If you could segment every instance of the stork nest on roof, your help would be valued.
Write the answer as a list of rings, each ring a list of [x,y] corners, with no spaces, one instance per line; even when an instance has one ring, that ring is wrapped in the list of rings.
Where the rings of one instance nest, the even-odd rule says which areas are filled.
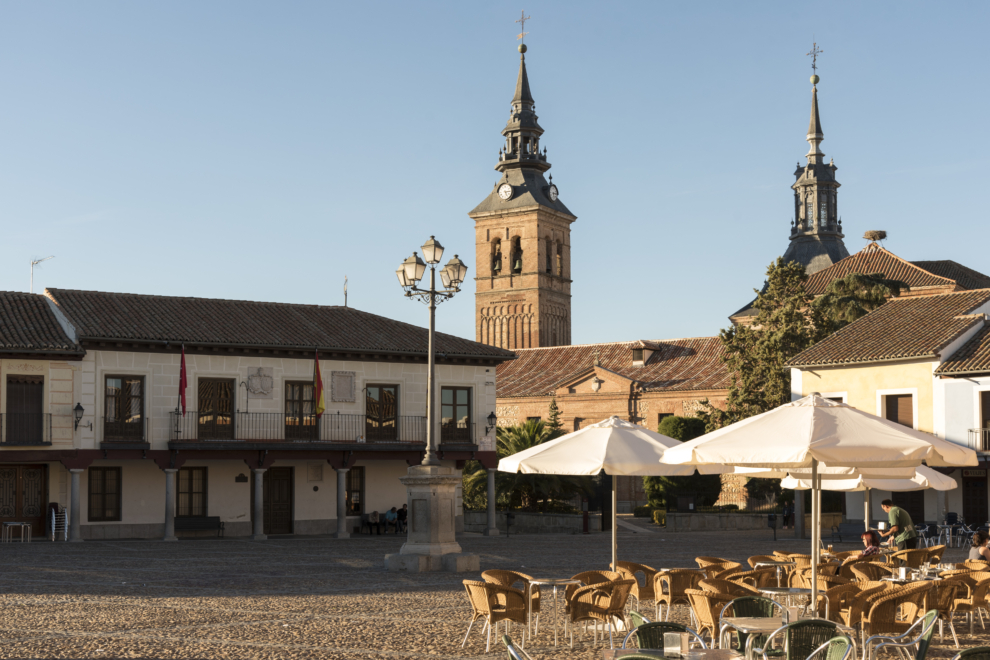
[[[887,237],[887,233],[882,230],[870,230],[865,232],[864,239],[872,241],[879,241],[883,240]]]

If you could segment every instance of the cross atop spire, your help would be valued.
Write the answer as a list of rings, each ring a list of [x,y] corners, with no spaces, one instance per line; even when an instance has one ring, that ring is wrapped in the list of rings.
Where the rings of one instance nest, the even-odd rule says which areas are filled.
[[[521,40],[524,44],[524,37],[529,33],[525,31],[525,22],[531,18],[530,16],[526,16],[524,9],[521,13],[521,18],[514,22],[521,24],[521,33],[517,36],[517,40]]]
[[[812,64],[813,74],[817,74],[817,56],[823,53],[823,51],[817,47],[817,43],[813,41],[813,48],[806,55],[812,57]]]

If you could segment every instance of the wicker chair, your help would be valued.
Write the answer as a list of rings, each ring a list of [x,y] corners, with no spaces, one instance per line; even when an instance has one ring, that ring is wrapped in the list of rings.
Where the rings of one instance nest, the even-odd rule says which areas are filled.
[[[777,557],[783,560],[788,561],[792,554],[801,554],[799,553],[793,553],[782,551],[774,550],[772,552],[773,556]]]
[[[928,549],[905,549],[897,552],[891,555],[892,563],[897,566],[906,566],[912,568],[920,568],[922,564],[928,561],[930,554]]]
[[[990,563],[982,560],[967,560],[962,562],[963,566],[973,571],[990,571]]]
[[[990,646],[984,646],[982,647],[973,647],[962,651],[954,656],[951,660],[990,660]],[[624,656],[624,658],[628,658],[630,656]]]
[[[463,580],[472,610],[469,626],[462,643],[463,649],[475,621],[481,618],[485,619],[487,632],[486,653],[490,651],[491,631],[502,621],[526,624],[526,606],[525,597],[522,592],[516,589],[482,581]]]
[[[786,650],[785,660],[804,660],[814,653],[824,644],[839,634],[838,630],[834,622],[821,619],[807,619],[795,622],[779,628],[768,636],[766,642],[762,648],[754,649],[754,655],[761,655],[765,660],[768,656],[767,652],[775,637],[781,635],[785,638],[784,646]]]
[[[584,586],[596,584],[623,579],[620,573],[609,571],[587,571],[574,575],[571,579],[580,581],[581,585],[567,585],[565,589],[565,612],[569,607],[570,600],[576,590]]]
[[[515,645],[511,638],[507,635],[503,635],[501,640],[506,647],[508,652],[509,660],[533,660],[533,658],[523,649]]]
[[[842,561],[855,555],[858,556],[860,552],[859,550],[850,550],[834,553],[833,556],[834,558]]]
[[[898,586],[880,593],[868,600],[869,607],[864,609],[861,621],[863,635],[897,635],[905,633],[917,619],[916,613],[924,611],[925,603],[935,604],[935,586],[931,581]],[[907,615],[905,619],[899,621],[897,617],[899,608],[903,608]]]
[[[974,622],[974,614],[979,614],[981,621],[981,626],[985,627],[981,610],[987,608],[986,600],[988,589],[990,589],[990,572],[972,572],[954,575],[953,578],[965,584],[968,589],[966,596],[957,598],[955,602],[956,612],[962,612],[968,615],[971,635],[973,634]]]
[[[852,567],[851,571],[855,575],[857,580],[876,581],[884,577],[889,577],[892,573],[892,569],[885,565],[874,562],[862,562]]]
[[[874,601],[880,598],[884,594],[896,588],[896,584],[891,582],[871,581],[861,581],[854,584],[859,585],[861,590],[858,596],[847,602],[849,607],[840,612],[843,622],[848,626],[855,626],[861,623],[865,612],[869,611]]]
[[[844,635],[840,635],[832,638],[817,649],[808,656],[808,660],[850,660],[850,656],[854,647],[850,638]]]
[[[654,588],[656,607],[656,619],[661,620],[662,606],[667,605],[667,611],[665,620],[669,620],[671,607],[676,604],[691,605],[685,593],[686,589],[694,589],[698,587],[698,583],[705,577],[704,573],[698,570],[690,569],[671,569],[657,574],[654,583]]]
[[[928,554],[929,552],[928,559],[929,563],[938,563],[941,561],[946,545],[938,545],[927,548]]]
[[[757,596],[761,593],[752,586],[722,579],[712,578],[707,578],[700,581],[698,585],[702,590],[729,596],[733,598],[744,596]]]
[[[519,572],[506,570],[491,569],[482,572],[481,576],[484,581],[506,587],[511,587],[516,588],[526,594],[530,582],[534,579],[530,576]],[[530,599],[530,613],[535,619],[537,632],[539,628],[540,600],[540,593],[539,586],[533,586]],[[518,588],[516,584],[522,584]]]
[[[729,563],[732,561],[727,559],[718,557],[700,556],[695,558],[696,563],[698,564],[699,568],[703,569],[707,566],[713,564],[722,564]]]
[[[896,648],[900,651],[915,648],[915,660],[925,660],[930,644],[938,614],[936,610],[930,610],[923,616],[918,618],[905,632],[898,636],[882,635],[875,635],[870,637],[864,642],[863,658],[872,660],[875,656],[877,651],[882,648]],[[916,638],[911,636],[917,634]]]
[[[725,576],[718,579],[724,579],[729,575],[743,571],[742,565],[738,562],[726,562],[721,564],[708,564],[702,569],[708,578],[715,578],[721,576]]]
[[[792,554],[787,560],[795,562],[795,570],[803,568],[810,567],[812,559],[811,555],[796,554]]]
[[[730,581],[755,587],[777,587],[777,573],[776,568],[771,567],[731,574],[726,578]]]
[[[698,589],[688,589],[684,591],[688,598],[693,612],[698,623],[697,630],[700,635],[708,631],[713,642],[717,639],[719,626],[719,615],[724,606],[733,600],[732,596],[717,593]]]
[[[569,602],[569,619],[572,624],[581,621],[592,621],[596,623],[595,630],[595,637],[597,642],[597,623],[601,622],[608,625],[609,632],[610,646],[614,648],[613,635],[614,621],[624,619],[624,609],[630,592],[636,580],[620,579],[580,587],[573,594]],[[571,631],[571,643],[573,646],[573,625]]]
[[[970,590],[964,581],[953,579],[944,579],[936,582],[936,602],[934,607],[938,612],[940,640],[944,639],[944,623],[948,624],[955,646],[958,650],[959,645],[953,622],[953,617],[956,611],[956,600],[968,596]]]
[[[617,561],[618,568],[617,571],[626,579],[632,578],[636,580],[636,584],[633,588],[630,595],[636,599],[637,608],[642,601],[650,601],[655,603],[655,593],[654,588],[655,578],[658,572],[657,569],[641,564],[622,561]],[[637,577],[636,573],[642,573],[645,578],[641,583]]]
[[[703,650],[707,648],[703,639],[692,629],[682,624],[667,622],[657,622],[640,625],[628,633],[623,641],[621,649],[629,648],[628,643],[635,638],[637,649],[664,650],[664,634],[670,632],[689,633]]]
[[[727,637],[732,633],[721,621],[728,616],[739,617],[767,618],[782,614],[783,606],[774,600],[759,596],[742,596],[734,599],[725,605],[719,615],[719,648],[730,648]],[[740,651],[746,647],[748,634],[736,631]],[[758,635],[753,643],[762,646],[765,640],[763,635]]]
[[[757,555],[748,558],[747,562],[752,569],[756,569],[756,564],[760,562],[775,562],[780,561],[780,556],[761,555]]]

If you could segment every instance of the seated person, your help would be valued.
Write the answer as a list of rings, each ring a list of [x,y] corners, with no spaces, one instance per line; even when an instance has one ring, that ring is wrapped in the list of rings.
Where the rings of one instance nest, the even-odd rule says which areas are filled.
[[[398,533],[397,520],[397,511],[395,507],[393,507],[385,513],[385,532],[387,533],[390,526],[394,528],[396,534]]]
[[[875,530],[869,530],[860,535],[864,545],[864,550],[857,555],[850,556],[850,559],[854,558],[858,559],[880,553],[880,543],[881,543],[879,535]]]
[[[370,528],[374,528],[377,534],[380,535],[381,533],[381,522],[379,512],[376,510],[369,515],[369,524],[370,522],[369,535],[370,533]]]
[[[397,510],[396,514],[397,518],[398,531],[404,532],[406,531],[407,515],[407,504],[403,504],[401,508]]]
[[[986,561],[990,561],[990,548],[988,548],[988,541],[990,541],[990,535],[981,530],[974,533],[972,540],[972,546],[969,551],[968,560]]]

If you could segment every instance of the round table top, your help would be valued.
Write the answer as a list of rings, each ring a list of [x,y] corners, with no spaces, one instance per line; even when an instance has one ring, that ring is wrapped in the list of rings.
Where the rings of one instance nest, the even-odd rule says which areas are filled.
[[[565,579],[543,578],[534,578],[528,581],[532,584],[552,586],[583,584],[580,580],[569,578]]]
[[[795,561],[783,561],[785,560],[777,561],[766,560],[764,561],[759,561],[754,564],[756,567],[763,566],[789,566],[797,564]]]
[[[757,589],[761,592],[788,595],[807,595],[811,593],[811,588],[785,587],[758,587]]]

